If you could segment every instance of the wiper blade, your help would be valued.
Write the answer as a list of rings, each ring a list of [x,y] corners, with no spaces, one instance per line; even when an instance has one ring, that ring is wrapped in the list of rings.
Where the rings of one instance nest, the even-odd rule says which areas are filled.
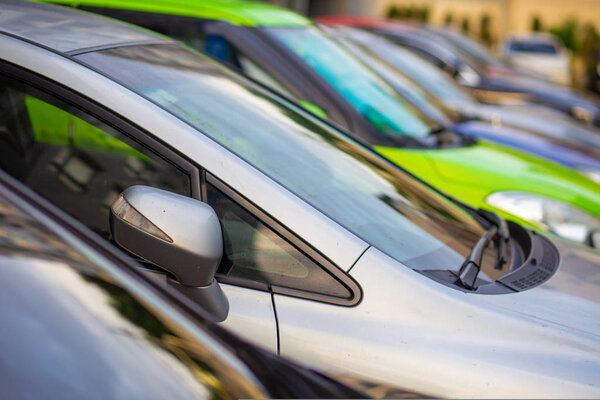
[[[463,263],[458,274],[458,282],[464,287],[471,290],[476,289],[476,283],[477,277],[481,269],[481,265],[484,251],[491,241],[494,240],[496,249],[497,250],[494,268],[498,270],[502,270],[505,264],[509,262],[510,258],[510,249],[509,244],[510,238],[510,234],[507,222],[502,218],[496,214],[485,210],[477,210],[481,215],[493,224],[477,242]]]

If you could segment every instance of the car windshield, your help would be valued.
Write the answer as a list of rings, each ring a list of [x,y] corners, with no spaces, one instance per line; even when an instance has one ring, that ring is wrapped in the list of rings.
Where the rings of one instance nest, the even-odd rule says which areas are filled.
[[[154,102],[234,153],[317,209],[367,242],[399,261],[415,269],[443,268],[457,270],[483,232],[481,226],[466,212],[400,169],[392,166],[371,151],[349,140],[346,136],[297,107],[287,103],[203,56],[193,53],[174,44],[160,45],[129,46],[82,54],[77,57],[96,69]],[[493,265],[493,253],[490,258],[485,265]]]
[[[461,50],[477,60],[478,62],[492,66],[496,66],[500,67],[503,66],[501,62],[494,57],[486,48],[469,37],[458,32],[446,29],[443,29],[435,31],[445,39]]]
[[[512,41],[509,46],[509,50],[512,52],[523,52],[543,54],[558,54],[556,47],[550,43],[539,42],[521,41]]]
[[[316,27],[267,27],[262,30],[282,43],[328,82],[381,133],[385,136],[390,137],[401,135],[424,139],[437,124],[429,119],[421,112],[397,94],[395,90],[352,56],[334,41]]]
[[[446,74],[435,66],[414,53],[391,42],[384,38],[372,33],[357,29],[349,28],[344,28],[343,32],[352,40],[363,48],[397,69],[410,78],[416,84],[432,95],[447,102],[452,102],[469,103],[475,101],[462,89]]]

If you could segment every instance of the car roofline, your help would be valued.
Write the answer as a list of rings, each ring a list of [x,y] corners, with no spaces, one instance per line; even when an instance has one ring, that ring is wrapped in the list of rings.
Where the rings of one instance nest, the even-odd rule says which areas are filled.
[[[174,15],[224,21],[235,25],[251,27],[268,26],[303,27],[314,25],[311,20],[291,10],[270,4],[240,0],[204,0],[196,2],[181,0],[130,0],[126,1],[118,0],[41,0],[44,2],[64,5],[105,8],[145,12],[169,14]]]

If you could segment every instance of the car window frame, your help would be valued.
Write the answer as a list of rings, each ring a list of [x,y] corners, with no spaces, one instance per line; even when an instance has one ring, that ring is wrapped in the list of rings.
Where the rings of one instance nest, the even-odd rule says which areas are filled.
[[[174,149],[154,135],[144,130],[117,114],[83,95],[32,71],[4,60],[0,60],[0,74],[46,94],[89,115],[106,124],[134,142],[164,159],[188,175],[190,179],[190,197],[208,204],[206,186],[208,182],[225,194],[240,207],[277,234],[282,239],[297,249],[330,276],[348,288],[352,296],[348,300],[314,292],[263,284],[252,280],[231,278],[220,276],[218,281],[226,284],[258,290],[274,294],[279,294],[343,306],[356,306],[362,299],[362,290],[357,282],[336,265],[289,229],[262,210],[202,167]],[[144,267],[138,262],[139,266]]]
[[[254,204],[211,173],[206,172],[206,183],[212,185],[245,211],[249,213],[260,222],[277,234],[280,238],[295,248],[329,275],[347,288],[353,297],[345,299],[323,294],[258,282],[245,279],[230,277],[217,273],[216,278],[221,282],[268,292],[275,294],[280,294],[344,306],[354,306],[362,300],[362,289],[356,281],[339,268],[324,255],[316,250],[286,227],[279,221],[273,218],[265,211]]]

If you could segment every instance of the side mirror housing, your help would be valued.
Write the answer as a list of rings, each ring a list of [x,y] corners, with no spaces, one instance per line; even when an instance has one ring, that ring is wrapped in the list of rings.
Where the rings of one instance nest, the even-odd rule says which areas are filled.
[[[197,200],[151,187],[138,185],[127,188],[111,206],[110,225],[112,236],[119,245],[136,255],[172,274],[176,279],[168,279],[169,284],[201,305],[221,322],[226,318],[228,311],[228,301],[214,277],[221,260],[223,252],[223,242],[221,228],[217,215],[211,207]]]

